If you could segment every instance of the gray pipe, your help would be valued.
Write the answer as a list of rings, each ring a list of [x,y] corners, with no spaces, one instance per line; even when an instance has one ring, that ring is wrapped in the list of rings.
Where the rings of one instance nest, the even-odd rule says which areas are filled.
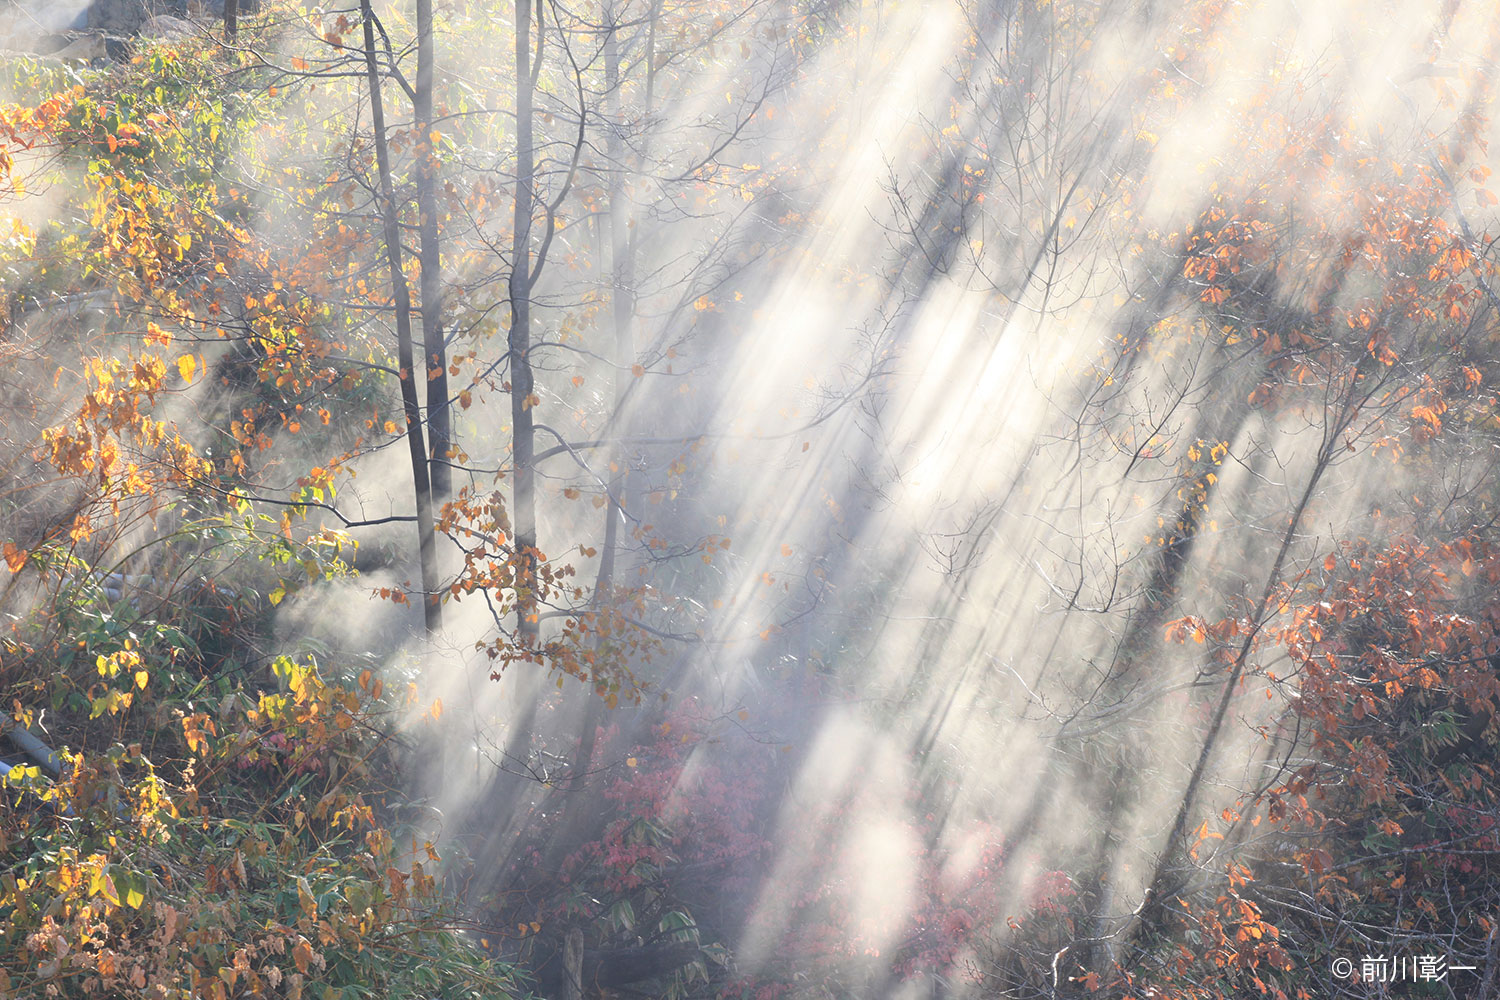
[[[24,728],[16,726],[6,730],[6,734],[19,750],[34,761],[50,778],[59,779],[62,773],[62,763],[56,754],[45,744]]]

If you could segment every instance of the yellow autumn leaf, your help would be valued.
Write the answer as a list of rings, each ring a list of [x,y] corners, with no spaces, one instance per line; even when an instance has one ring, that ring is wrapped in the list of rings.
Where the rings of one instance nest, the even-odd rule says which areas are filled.
[[[177,359],[176,365],[182,378],[186,382],[191,383],[193,379],[197,366],[196,358],[192,355],[186,354]]]

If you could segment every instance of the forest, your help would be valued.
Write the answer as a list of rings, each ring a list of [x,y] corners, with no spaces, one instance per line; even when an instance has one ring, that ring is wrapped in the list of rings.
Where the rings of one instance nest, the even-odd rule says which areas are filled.
[[[1500,194],[1488,154],[1500,57],[1500,9],[1482,0],[117,0],[3,0],[0,40],[0,997],[178,1000],[1083,1000],[1500,998]]]

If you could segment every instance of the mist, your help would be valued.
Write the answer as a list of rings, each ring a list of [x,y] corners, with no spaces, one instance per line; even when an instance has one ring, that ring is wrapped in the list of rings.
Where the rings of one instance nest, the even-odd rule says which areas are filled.
[[[76,288],[36,290],[73,255],[101,253],[69,192],[101,183],[45,144],[13,159],[6,212],[32,236],[6,243],[7,362],[37,371],[5,386],[8,538],[28,553],[69,534],[73,563],[32,579],[9,557],[8,613],[40,616],[59,586],[120,568],[169,605],[172,580],[209,577],[263,598],[233,677],[240,698],[278,683],[265,664],[288,654],[399,692],[372,717],[384,783],[371,808],[413,848],[396,872],[433,872],[463,945],[514,967],[537,996],[822,997],[1375,995],[1385,980],[1344,972],[1333,958],[1440,952],[1456,971],[1431,995],[1490,996],[1497,967],[1493,883],[1446,860],[1447,900],[1363,912],[1354,897],[1430,884],[1428,841],[1488,858],[1493,751],[1494,326],[1487,141],[1498,18],[1485,4],[1211,2],[621,3],[294,9],[267,3],[223,50],[207,14],[172,58],[222,60],[224,126],[181,125],[174,156],[211,163],[215,200],[179,199],[161,225],[192,228],[181,273],[124,265],[96,285],[116,306],[83,323]],[[105,465],[64,469],[51,425],[83,429],[99,384],[85,357],[136,360],[164,330],[196,360],[149,395],[178,457],[161,460],[161,433],[138,431],[131,463],[207,463],[168,514],[144,517],[147,489],[92,493]],[[219,541],[171,561],[172,537],[222,509],[265,516],[246,538],[285,536],[288,568]],[[129,68],[16,56],[16,108],[37,76],[86,89]],[[416,362],[395,353],[416,329]]]

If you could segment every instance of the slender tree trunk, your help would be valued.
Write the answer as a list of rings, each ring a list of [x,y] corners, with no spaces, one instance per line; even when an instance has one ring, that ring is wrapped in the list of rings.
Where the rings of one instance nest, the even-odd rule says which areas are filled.
[[[621,112],[618,33],[619,21],[618,9],[612,2],[605,11],[609,30],[604,43],[605,83],[611,126],[608,131],[607,152],[610,167],[611,303],[615,356],[612,376],[614,404],[613,425],[615,438],[627,436],[623,414],[628,387],[624,375],[634,360],[633,319],[635,305],[633,252],[624,182],[624,144],[620,139]],[[595,606],[610,601],[615,579],[619,529],[623,520],[629,469],[624,447],[617,444],[611,450],[604,534],[594,592]],[[568,788],[578,790],[591,770],[597,746],[597,732],[603,721],[603,700],[594,696],[586,709],[577,757]],[[577,795],[570,805],[570,815],[579,809]],[[602,678],[590,678],[596,683]]]
[[[534,204],[535,167],[533,141],[533,70],[530,57],[532,0],[517,0],[515,7],[517,170],[513,232],[513,257],[508,290],[512,313],[508,342],[510,369],[513,439],[513,498],[511,515],[517,566],[517,630],[522,643],[534,647],[539,635],[538,607],[536,590],[537,548],[535,483],[533,466],[535,450],[534,406],[537,401],[530,353],[531,343],[530,293],[532,288],[530,234]]]
[[[374,32],[374,18],[370,0],[361,0],[365,56],[369,87],[384,236],[395,310],[399,379],[415,494],[424,620],[429,635],[441,630],[441,607],[437,576],[431,488],[421,415],[417,397],[412,335],[410,294],[402,264],[399,222],[391,172]]]
[[[582,931],[578,928],[571,928],[565,937],[562,963],[563,969],[562,1000],[583,1000],[583,962],[584,952]]]
[[[1318,485],[1331,460],[1331,441],[1337,441],[1337,432],[1331,432],[1326,439],[1302,494],[1290,517],[1265,585],[1250,620],[1253,629],[1244,638],[1221,689],[1221,693],[1188,781],[1181,796],[1165,846],[1159,857],[1138,918],[1122,934],[1127,945],[1137,928],[1159,926],[1167,899],[1179,888],[1172,884],[1174,867],[1186,852],[1191,813],[1215,750],[1231,702],[1255,644],[1255,638],[1267,619],[1270,606],[1281,580],[1281,572]]]
[[[224,7],[224,30],[226,39],[234,39],[237,34],[238,10],[238,0],[225,0]]]
[[[656,37],[661,5],[661,0],[651,0],[650,13],[645,51],[646,83],[644,107],[649,111],[654,107],[656,64]]]
[[[431,455],[430,476],[434,505],[439,507],[452,497],[452,476],[449,455],[452,443],[446,351],[442,321],[443,305],[437,187],[438,161],[432,138],[433,122],[434,50],[432,0],[416,0],[417,66],[413,101],[418,143],[416,199],[419,213],[420,299],[427,384],[426,389],[428,447]]]
[[[1329,421],[1304,490],[1291,512],[1265,584],[1249,619],[1252,628],[1242,641],[1226,677],[1192,771],[1180,797],[1166,843],[1157,860],[1141,908],[1119,933],[1120,948],[1129,948],[1144,930],[1160,930],[1170,900],[1183,888],[1180,872],[1187,851],[1192,812],[1216,750],[1231,701],[1247,666],[1258,633],[1268,621],[1284,567],[1322,478],[1343,446],[1343,435],[1361,408],[1360,394],[1369,400],[1377,390],[1360,385],[1371,361],[1366,353],[1347,373],[1347,395],[1339,402],[1337,416]]]
[[[633,324],[635,306],[634,257],[630,209],[625,186],[624,145],[619,131],[622,126],[617,12],[612,4],[608,10],[609,26],[604,45],[606,93],[612,125],[607,134],[607,151],[610,168],[611,311],[614,338],[613,393],[614,401],[613,436],[619,439],[629,435],[624,412],[628,389],[626,375],[635,360]],[[595,591],[600,600],[607,600],[614,581],[620,527],[623,523],[629,476],[629,461],[624,446],[616,443],[611,449],[604,537]]]

